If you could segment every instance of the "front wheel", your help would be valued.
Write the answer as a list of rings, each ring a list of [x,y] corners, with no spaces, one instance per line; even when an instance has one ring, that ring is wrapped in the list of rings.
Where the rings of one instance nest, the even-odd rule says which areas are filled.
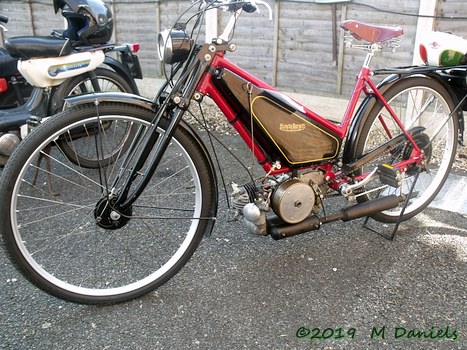
[[[135,298],[155,289],[177,273],[191,257],[204,235],[212,226],[215,209],[215,182],[208,158],[200,143],[187,128],[181,125],[176,129],[174,136],[158,167],[143,191],[132,205],[124,210],[115,209],[113,200],[120,192],[135,162],[143,135],[163,135],[167,122],[163,120],[157,129],[150,124],[155,113],[146,109],[126,104],[100,103],[98,117],[95,105],[83,105],[51,117],[22,142],[7,165],[0,183],[0,225],[10,255],[21,270],[33,283],[53,295],[70,301],[95,304],[121,302]],[[112,162],[98,161],[99,168],[84,168],[70,161],[64,153],[59,140],[67,138],[77,129],[90,125],[94,128],[107,123],[126,124],[138,131],[133,148],[121,152]],[[108,142],[105,132],[97,132],[93,135],[96,152]],[[148,171],[146,163],[133,181],[135,186]]]
[[[372,192],[356,197],[360,201],[364,201],[380,196],[386,196],[391,194],[408,195],[418,173],[418,178],[403,215],[402,220],[406,220],[416,215],[429,205],[443,186],[450,171],[456,153],[458,129],[457,113],[452,113],[455,107],[454,101],[442,84],[433,79],[425,77],[409,77],[394,84],[384,93],[384,97],[391,108],[400,119],[406,130],[416,127],[423,127],[422,132],[414,135],[414,140],[420,148],[424,150],[424,158],[420,165],[411,165],[408,170],[403,176],[402,186],[395,188],[380,182],[375,185]],[[356,157],[363,155],[401,133],[401,129],[381,103],[376,103],[369,113],[356,146]],[[407,143],[403,145],[399,145],[390,150],[384,159],[377,159],[378,164],[394,164],[409,158],[412,147]],[[372,218],[382,222],[394,223],[399,219],[403,203],[399,207],[376,214]],[[358,173],[367,173],[375,167],[374,161],[360,169]]]

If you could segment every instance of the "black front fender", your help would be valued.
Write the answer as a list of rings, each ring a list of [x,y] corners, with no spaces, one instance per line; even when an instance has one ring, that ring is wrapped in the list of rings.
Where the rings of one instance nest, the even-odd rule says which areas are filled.
[[[95,93],[90,93],[79,95],[74,95],[64,98],[65,102],[71,106],[75,106],[83,104],[94,103],[96,104],[102,101],[110,102],[127,103],[136,105],[153,110],[155,111],[156,105],[153,101],[141,96],[133,94],[121,92],[99,92]]]

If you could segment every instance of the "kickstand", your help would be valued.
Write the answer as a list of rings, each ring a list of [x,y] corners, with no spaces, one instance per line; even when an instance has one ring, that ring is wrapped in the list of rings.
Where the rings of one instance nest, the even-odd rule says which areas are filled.
[[[36,183],[41,163],[43,158],[45,158],[46,172],[47,173],[48,183],[48,187],[49,193],[53,196],[57,196],[60,194],[57,192],[53,191],[52,187],[51,168],[50,155],[51,149],[51,145],[48,145],[48,146],[44,148],[44,151],[40,153],[36,163],[36,167],[32,182],[33,187]],[[44,152],[47,156],[46,157],[44,156]]]
[[[369,216],[366,217],[364,223],[363,222],[363,227],[391,241],[394,240],[395,236],[397,232],[403,216],[410,200],[420,173],[417,171],[416,176],[415,174],[414,180],[409,192],[406,197],[405,201],[398,219],[391,234],[387,234],[376,230],[367,225],[370,218]]]

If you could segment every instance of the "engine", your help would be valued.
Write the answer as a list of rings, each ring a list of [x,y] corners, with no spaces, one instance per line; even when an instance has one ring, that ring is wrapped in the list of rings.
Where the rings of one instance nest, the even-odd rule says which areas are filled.
[[[305,219],[311,212],[315,204],[315,193],[312,187],[299,179],[290,179],[279,185],[273,193],[271,203],[271,207],[275,214],[281,218],[285,223],[295,224]]]
[[[319,211],[321,202],[317,199],[323,194],[319,186],[325,182],[323,174],[319,171],[312,171],[293,178],[287,175],[283,175],[278,178],[266,178],[262,183],[261,189],[249,184],[241,186],[233,184],[232,202],[239,215],[243,215],[245,223],[251,232],[258,235],[268,235],[266,216],[273,212],[277,217],[281,221],[288,224],[296,224],[301,222],[307,218],[310,214]]]

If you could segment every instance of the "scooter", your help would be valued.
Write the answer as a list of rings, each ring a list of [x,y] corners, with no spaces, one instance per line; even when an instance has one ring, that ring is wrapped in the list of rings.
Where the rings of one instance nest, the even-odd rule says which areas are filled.
[[[32,86],[28,84],[26,80],[22,77],[17,68],[17,59],[12,57],[5,48],[0,47],[0,108],[11,108],[25,103],[27,97],[31,94]],[[0,14],[0,30],[4,33],[8,31],[5,25],[9,22],[9,17]]]
[[[116,91],[140,94],[135,79],[142,79],[142,73],[137,54],[139,48],[139,44],[126,44],[117,46],[113,44],[107,44],[87,46],[76,46],[62,32],[55,30],[51,36],[32,36],[8,38],[5,42],[5,47],[0,54],[0,166],[4,165],[21,140],[25,138],[30,131],[31,126],[35,126],[45,118],[64,109],[64,98],[70,95],[92,92]],[[3,24],[8,22],[8,17],[0,15],[0,20]],[[112,58],[108,53],[118,53],[119,59]],[[98,68],[101,64],[107,66]]]
[[[432,72],[449,87],[457,98],[458,104],[456,111],[459,122],[459,144],[463,146],[464,142],[465,121],[463,112],[467,110],[467,40],[459,36],[449,33],[432,31],[434,32],[428,32],[422,40],[419,48],[421,57],[425,64],[430,68],[438,66],[438,68]]]
[[[6,109],[16,107],[25,104],[32,92],[33,88],[17,69],[18,58],[13,58],[5,48],[0,47],[0,109]],[[118,59],[111,57],[113,56],[106,55],[103,65],[114,71],[122,77],[122,81],[127,81],[131,88],[130,92],[138,94],[138,88],[135,79],[141,79],[143,78],[138,56],[136,54],[139,49],[139,44],[134,43],[113,47],[110,51],[118,54]],[[8,31],[3,24],[7,24],[9,20],[8,16],[0,15],[0,29],[4,32]],[[63,31],[53,30],[51,35],[64,39]],[[69,81],[64,81],[65,84]]]
[[[106,45],[100,47],[76,48],[71,47],[66,39],[50,37],[19,37],[6,40],[7,51],[14,52],[21,57],[18,61],[18,68],[25,80],[33,87],[31,94],[26,103],[17,107],[0,110],[0,166],[4,165],[21,140],[25,138],[30,131],[31,127],[37,125],[45,118],[56,113],[64,108],[64,97],[75,94],[105,91],[118,91],[139,94],[134,78],[142,78],[140,66],[131,51],[135,46],[125,45],[118,46]],[[105,55],[106,52],[121,52],[122,57],[130,57],[132,61],[125,64]],[[97,67],[105,62],[115,70]],[[134,64],[136,75],[131,73],[128,63]]]

